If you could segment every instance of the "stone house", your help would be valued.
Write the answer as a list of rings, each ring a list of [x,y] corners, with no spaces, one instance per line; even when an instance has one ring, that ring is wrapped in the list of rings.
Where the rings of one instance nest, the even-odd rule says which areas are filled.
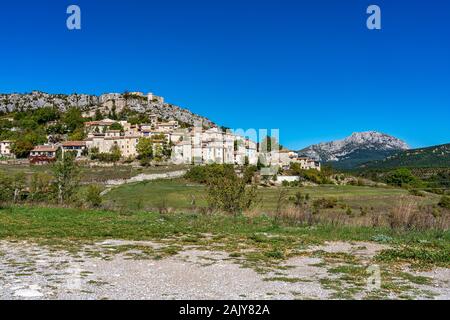
[[[155,128],[159,131],[164,132],[170,132],[175,130],[179,128],[179,125],[178,121],[170,121],[166,122],[157,123]]]
[[[85,129],[89,137],[96,133],[104,133],[108,130],[110,126],[117,122],[117,121],[109,119],[103,119],[105,120],[85,122],[84,124],[85,128]]]

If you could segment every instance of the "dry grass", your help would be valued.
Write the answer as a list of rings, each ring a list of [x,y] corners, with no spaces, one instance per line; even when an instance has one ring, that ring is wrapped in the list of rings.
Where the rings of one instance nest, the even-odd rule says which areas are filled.
[[[311,225],[324,224],[334,226],[350,226],[373,227],[388,227],[394,230],[402,230],[406,231],[413,230],[448,230],[450,226],[450,211],[444,209],[431,206],[421,206],[415,201],[405,197],[399,199],[397,203],[388,211],[384,213],[375,212],[354,214],[345,213],[340,210],[316,212],[310,205],[295,206],[291,205],[287,205],[278,211],[269,213],[281,222],[291,225]],[[256,216],[260,214],[259,210],[255,209],[246,213],[247,216]]]
[[[450,222],[449,215],[447,210],[441,210],[428,206],[424,207],[418,206],[417,202],[403,198],[401,198],[397,204],[390,210],[388,217],[389,226],[393,229],[410,230],[425,230],[430,229],[445,230],[449,228]]]

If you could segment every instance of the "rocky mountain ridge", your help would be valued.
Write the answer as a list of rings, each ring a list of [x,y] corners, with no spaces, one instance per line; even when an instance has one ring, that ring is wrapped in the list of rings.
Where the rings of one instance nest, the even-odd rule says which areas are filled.
[[[312,145],[299,151],[300,154],[323,162],[327,162],[331,163],[337,167],[349,167],[369,161],[382,159],[397,152],[409,149],[409,146],[403,141],[393,136],[375,131],[367,131],[365,132],[357,132],[344,139]]]
[[[84,94],[50,94],[38,91],[34,91],[30,93],[21,94],[17,93],[9,94],[0,94],[0,113],[6,113],[25,110],[33,110],[48,106],[52,106],[57,108],[63,112],[72,107],[80,108],[86,116],[93,116],[97,109],[106,114],[114,110],[117,114],[126,109],[140,113],[149,113],[156,114],[164,120],[176,120],[193,126],[197,122],[201,122],[205,127],[210,127],[215,125],[211,120],[193,113],[187,109],[165,102],[163,98],[152,94],[134,93],[118,93],[104,94],[99,96]]]

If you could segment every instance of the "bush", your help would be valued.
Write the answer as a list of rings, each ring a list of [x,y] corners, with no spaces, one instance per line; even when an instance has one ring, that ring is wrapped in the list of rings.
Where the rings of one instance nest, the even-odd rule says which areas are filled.
[[[243,176],[244,179],[246,183],[251,183],[253,179],[254,175],[258,170],[256,166],[252,165],[248,165],[245,169]]]
[[[102,191],[101,187],[98,185],[89,185],[86,190],[84,199],[87,204],[92,207],[100,207],[102,203],[101,193]]]
[[[418,207],[416,202],[405,199],[401,199],[396,206],[391,209],[388,216],[388,221],[391,228],[397,230],[428,230],[426,229],[444,230],[448,229],[449,222],[448,215],[441,215],[439,211],[432,208],[430,206],[426,207]]]
[[[294,173],[294,174],[299,176],[301,180],[308,181],[318,184],[332,184],[332,182],[329,178],[329,173],[326,171],[320,171],[313,169],[307,169],[309,170],[302,169],[298,163],[291,163],[291,169]]]
[[[405,168],[400,168],[388,174],[386,178],[386,183],[390,185],[401,187],[410,186],[418,187],[421,186],[422,182],[420,179],[413,175],[409,169]]]
[[[97,160],[101,162],[105,162],[109,163],[112,162],[116,162],[120,160],[120,154],[116,153],[91,153],[91,160]]]
[[[7,202],[12,201],[12,200],[14,196],[14,191],[12,187],[12,181],[11,177],[6,175],[2,172],[0,172],[0,202]]]
[[[445,196],[442,196],[438,204],[439,206],[443,208],[450,209],[450,196],[449,196],[443,195]]]
[[[48,201],[52,199],[54,195],[52,193],[52,183],[53,177],[45,172],[38,172],[33,174],[31,178],[30,191],[30,200],[38,202],[44,202]]]
[[[236,176],[233,177],[224,176],[212,178],[208,184],[207,197],[208,204],[211,209],[218,209],[233,214],[237,214],[242,213],[243,210],[249,209],[256,200],[256,185],[247,186],[245,180]]]
[[[313,207],[317,209],[320,208],[326,209],[329,208],[333,208],[337,205],[338,201],[336,198],[321,198],[313,201]]]
[[[299,190],[298,192],[296,192],[294,196],[290,197],[290,199],[294,204],[296,208],[301,207],[304,205],[306,205],[309,199],[309,194],[307,194],[303,195]]]
[[[209,164],[211,165],[197,166],[193,167],[186,173],[185,178],[193,182],[201,183],[205,184],[210,182],[215,179],[221,178],[225,178],[234,179],[238,176],[235,173],[233,165],[225,164]]]
[[[416,189],[410,189],[409,192],[409,194],[414,195],[412,196],[425,197],[426,195],[423,191]]]

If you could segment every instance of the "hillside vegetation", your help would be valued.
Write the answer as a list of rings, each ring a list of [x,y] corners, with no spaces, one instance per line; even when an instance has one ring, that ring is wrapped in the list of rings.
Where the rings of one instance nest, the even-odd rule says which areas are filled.
[[[380,169],[401,167],[416,168],[450,168],[450,144],[445,144],[424,148],[420,148],[399,152],[382,160],[371,161],[360,166],[359,168],[370,169]]]

